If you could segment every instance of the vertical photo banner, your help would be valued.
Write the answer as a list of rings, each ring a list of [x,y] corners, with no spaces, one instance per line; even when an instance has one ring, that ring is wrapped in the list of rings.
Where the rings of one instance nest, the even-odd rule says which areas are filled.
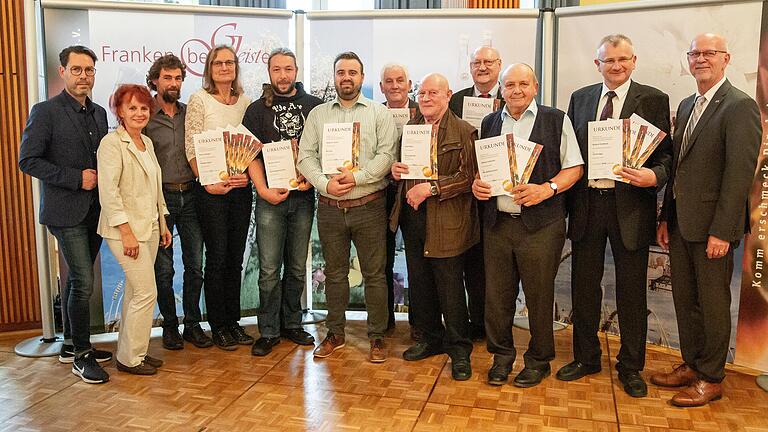
[[[736,339],[736,352],[735,363],[768,372],[768,266],[766,262],[766,254],[768,250],[768,3],[763,3],[762,20],[758,61],[756,97],[760,110],[763,127],[763,136],[761,148],[758,158],[757,173],[750,195],[750,217],[751,233],[746,237],[743,265],[743,272]]]
[[[289,46],[289,31],[293,17],[292,11],[252,10],[242,14],[215,14],[185,10],[171,12],[148,5],[146,9],[93,8],[89,9],[74,9],[44,8],[45,33],[44,38],[47,97],[52,97],[63,90],[63,82],[58,78],[59,52],[69,45],[86,45],[97,55],[95,84],[90,98],[107,110],[110,130],[117,127],[116,119],[109,109],[109,98],[118,86],[125,83],[146,84],[146,73],[157,58],[169,53],[175,54],[185,63],[187,74],[182,87],[181,102],[186,102],[189,96],[202,87],[202,78],[208,51],[217,45],[229,45],[236,51],[240,67],[239,77],[246,96],[254,100],[260,97],[262,83],[268,82],[267,62],[270,50]],[[124,286],[124,273],[105,243],[101,247],[100,272],[104,327],[108,332],[119,328],[122,293]],[[245,314],[251,314],[258,307],[258,261],[253,229],[248,234],[244,259],[243,286],[241,293],[241,307]],[[182,313],[181,297],[184,271],[178,237],[174,241],[174,287],[178,314]],[[101,325],[92,317],[92,326]]]

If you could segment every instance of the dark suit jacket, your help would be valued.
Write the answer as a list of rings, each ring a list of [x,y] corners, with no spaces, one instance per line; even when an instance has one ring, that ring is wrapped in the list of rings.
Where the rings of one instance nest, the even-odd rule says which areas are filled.
[[[616,206],[620,232],[625,247],[629,250],[637,250],[655,243],[655,233],[657,214],[657,192],[662,189],[667,181],[671,165],[670,113],[668,96],[655,88],[631,81],[619,118],[628,118],[634,113],[640,116],[668,134],[643,166],[655,171],[658,187],[641,188],[620,182],[615,183]],[[567,206],[569,214],[569,224],[568,237],[575,242],[581,240],[589,227],[588,170],[589,164],[588,151],[588,122],[595,120],[602,84],[595,84],[577,90],[571,96],[567,113],[573,124],[584,162],[585,175],[567,192]]]
[[[462,118],[463,112],[463,100],[465,96],[470,96],[471,98],[474,94],[474,86],[470,86],[453,94],[449,102],[449,109],[460,118]],[[500,86],[497,92],[496,98],[501,100],[500,104],[500,108],[503,108],[505,104],[501,92],[501,88]]]
[[[683,239],[692,242],[705,242],[710,234],[720,239],[733,242],[741,239],[745,232],[749,232],[749,192],[754,176],[761,139],[761,128],[759,111],[755,101],[726,80],[714,96],[696,124],[684,154],[680,155],[680,148],[687,123],[693,109],[695,95],[691,95],[680,103],[675,126],[673,168],[665,195],[660,219],[669,220],[673,211]],[[674,183],[677,197],[673,199],[673,187]]]
[[[108,132],[106,111],[96,103],[92,104],[95,109],[93,114],[98,130],[98,136],[94,147],[70,102],[70,96],[64,91],[57,96],[33,106],[23,133],[19,155],[19,167],[23,172],[41,180],[40,224],[65,227],[78,225],[87,215],[92,203],[98,200],[98,193],[96,189],[88,191],[82,189],[82,169],[97,169],[96,152],[99,142]]]

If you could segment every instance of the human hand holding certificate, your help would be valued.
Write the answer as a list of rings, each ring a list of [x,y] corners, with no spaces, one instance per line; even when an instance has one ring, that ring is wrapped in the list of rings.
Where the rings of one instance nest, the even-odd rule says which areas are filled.
[[[462,119],[468,122],[478,130],[478,134],[480,133],[481,125],[483,118],[499,108],[500,104],[500,100],[495,98],[485,98],[464,96],[463,103]]]
[[[323,174],[336,174],[340,171],[337,169],[343,167],[353,171],[357,170],[360,142],[360,122],[349,123],[332,123],[324,124],[323,133],[321,159],[321,166]]]
[[[401,153],[401,162],[409,166],[409,173],[400,175],[402,179],[425,179],[434,180],[438,179],[437,156],[437,137],[438,129],[437,125],[427,124],[422,125],[404,125],[403,130]]]
[[[295,161],[295,156],[291,140],[286,140],[263,145],[263,152],[264,166],[267,179],[268,188],[276,188],[292,190],[298,189],[299,183],[299,177],[296,170]]]
[[[607,179],[622,180],[616,173],[623,165],[624,153],[624,133],[623,121],[620,119],[608,119],[610,120],[588,122],[588,156],[589,160],[588,175],[588,179]]]

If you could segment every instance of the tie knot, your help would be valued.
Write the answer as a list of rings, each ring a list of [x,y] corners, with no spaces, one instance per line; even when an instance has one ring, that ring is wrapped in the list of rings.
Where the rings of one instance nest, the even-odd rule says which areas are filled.
[[[606,97],[609,99],[616,97],[616,95],[615,91],[610,91],[606,93]]]
[[[706,101],[706,97],[702,95],[696,98],[695,104],[700,106],[704,104]]]

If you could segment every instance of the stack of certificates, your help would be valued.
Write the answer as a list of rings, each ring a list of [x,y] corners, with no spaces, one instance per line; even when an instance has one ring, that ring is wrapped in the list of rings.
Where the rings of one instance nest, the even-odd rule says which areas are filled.
[[[638,169],[643,165],[666,136],[665,132],[654,126],[640,116],[634,114],[628,119],[613,119],[590,122],[588,132],[588,154],[589,160],[588,179],[611,179],[626,182],[626,179],[618,175],[622,167]]]
[[[201,185],[208,185],[225,181],[231,176],[242,174],[262,149],[263,144],[242,125],[238,125],[206,131],[193,136],[195,148],[195,153]]]
[[[491,196],[503,195],[512,196],[512,190],[519,185],[528,183],[543,146],[521,138],[509,133],[500,136],[483,139],[475,141],[475,149],[479,174],[481,180],[491,185]]]

